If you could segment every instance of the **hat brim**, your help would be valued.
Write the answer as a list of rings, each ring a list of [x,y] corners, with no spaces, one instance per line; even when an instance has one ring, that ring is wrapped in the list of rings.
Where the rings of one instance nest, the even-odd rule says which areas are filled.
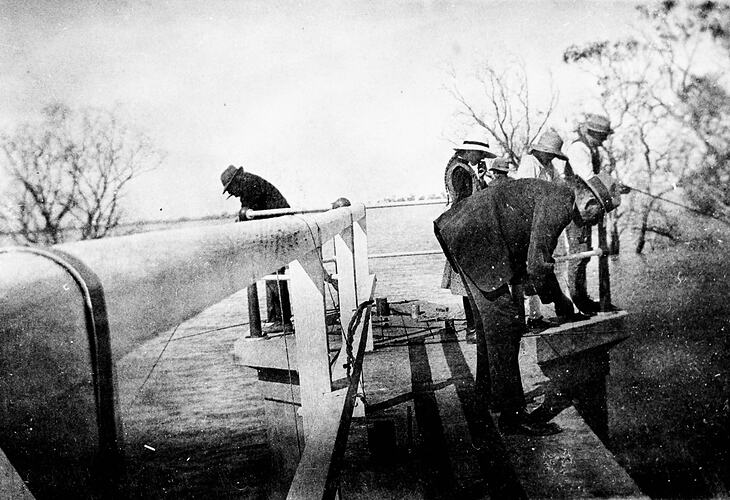
[[[586,129],[591,132],[592,132],[608,136],[614,134],[614,130],[610,129],[609,131],[601,130],[593,128],[589,128],[587,127]]]
[[[475,145],[469,145],[463,146],[456,147],[452,148],[456,151],[479,151],[483,152],[487,154],[486,158],[495,158],[498,156],[487,148],[481,146]]]
[[[243,167],[239,167],[228,182],[225,184],[223,189],[222,194],[225,194],[227,192],[228,188],[230,185],[236,178],[240,174],[244,171]],[[229,198],[234,195],[230,194]]]
[[[560,151],[548,148],[543,148],[539,146],[532,146],[528,152],[528,154],[534,151],[538,151],[546,153],[555,155],[555,157],[563,161],[568,161],[568,158]]]
[[[593,127],[587,124],[584,124],[584,126],[585,130],[597,133],[606,135],[606,136],[610,135],[614,133],[614,130],[610,128],[608,130],[604,129],[601,129]]]
[[[620,205],[620,197],[615,197],[611,195],[610,189],[598,175],[594,175],[584,181],[606,212],[610,212]]]

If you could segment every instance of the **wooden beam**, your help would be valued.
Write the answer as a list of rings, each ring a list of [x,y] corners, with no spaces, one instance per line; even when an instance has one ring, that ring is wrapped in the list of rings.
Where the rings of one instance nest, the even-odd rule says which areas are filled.
[[[358,220],[353,219],[353,245],[355,274],[356,296],[357,305],[361,303],[369,298],[371,292],[369,278],[368,248],[367,233],[367,220],[364,216]],[[366,350],[369,352],[374,350],[374,345],[372,335],[372,329],[369,325],[366,330],[367,334]]]
[[[342,331],[346,332],[349,323],[357,307],[357,298],[354,249],[354,234],[353,227],[351,226],[334,237],[338,282],[338,289],[340,313]]]
[[[601,217],[597,227],[598,235],[598,241],[599,247],[603,252],[598,261],[599,295],[600,307],[601,311],[609,311],[611,308],[611,294],[608,250],[607,235],[605,222],[605,218]]]
[[[352,413],[356,402],[357,390],[360,380],[368,335],[366,331],[370,324],[369,317],[369,309],[366,309],[358,329],[360,341],[357,347],[351,380],[346,392],[342,391],[328,394],[320,398],[320,406],[322,410],[316,422],[311,427],[305,439],[305,448],[287,497],[289,499],[324,499],[328,500],[336,498],[337,490],[339,486],[339,476],[346,447]],[[368,298],[372,300],[375,284],[375,277],[371,275],[369,280],[370,292]]]
[[[331,392],[331,378],[325,317],[324,273],[320,258],[320,249],[309,252],[292,263],[289,268],[292,309],[297,340],[296,352],[301,391],[301,400],[304,419],[305,435],[309,432],[317,419],[316,411],[323,395]]]

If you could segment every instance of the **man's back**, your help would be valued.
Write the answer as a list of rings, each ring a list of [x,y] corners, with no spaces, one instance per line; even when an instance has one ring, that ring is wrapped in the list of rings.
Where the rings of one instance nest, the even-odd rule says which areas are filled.
[[[534,179],[520,179],[483,190],[456,204],[435,221],[435,231],[444,248],[450,249],[452,255],[446,255],[452,263],[459,262],[462,271],[470,277],[480,289],[488,292],[512,281],[523,279],[527,270],[539,281],[546,272],[552,272],[552,253],[556,245],[559,234],[571,220],[573,204],[573,191],[565,186]]]
[[[282,194],[274,185],[257,175],[247,172],[243,172],[240,179],[241,193],[239,196],[242,206],[255,210],[261,210],[281,208],[288,208],[289,204]]]

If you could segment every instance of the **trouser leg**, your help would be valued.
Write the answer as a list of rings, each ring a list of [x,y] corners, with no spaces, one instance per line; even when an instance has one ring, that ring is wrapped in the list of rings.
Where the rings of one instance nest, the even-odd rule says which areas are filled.
[[[470,300],[468,296],[463,296],[463,306],[465,314],[466,324],[467,329],[472,330],[475,328],[474,314],[472,309]]]
[[[588,298],[586,279],[586,267],[590,259],[571,260],[568,263],[568,284],[569,292],[574,301],[581,301]],[[591,226],[578,226],[572,221],[566,229],[568,240],[569,253],[571,254],[588,251],[591,245]]]
[[[479,316],[483,327],[477,333],[477,387],[483,397],[490,399],[492,408],[498,411],[518,411],[524,407],[524,397],[518,359],[521,336],[525,330],[523,300],[522,291],[517,288],[511,292],[506,285],[490,294],[491,300],[467,278],[467,289],[474,301],[476,308],[475,314]],[[486,391],[487,386],[490,390]]]
[[[288,290],[288,284],[284,279],[272,280],[266,281],[267,313],[267,321],[287,324],[291,323],[291,309],[290,298]],[[285,267],[277,271],[281,274],[285,273]]]
[[[528,318],[534,320],[542,318],[541,306],[541,302],[538,295],[534,295],[530,296],[525,296],[525,305],[527,312]]]

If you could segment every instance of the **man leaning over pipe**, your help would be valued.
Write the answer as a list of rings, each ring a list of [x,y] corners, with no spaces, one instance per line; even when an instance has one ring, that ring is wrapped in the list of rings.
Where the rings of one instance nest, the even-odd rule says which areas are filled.
[[[520,340],[525,331],[522,287],[527,294],[537,294],[543,303],[555,302],[556,315],[573,316],[573,303],[562,292],[555,275],[552,255],[561,233],[571,221],[579,225],[594,224],[604,213],[614,209],[621,202],[615,182],[608,174],[601,173],[569,186],[536,179],[520,179],[480,191],[454,205],[434,222],[436,236],[449,262],[460,275],[481,319],[483,330],[478,331],[476,384],[477,394],[499,413],[499,425],[502,432],[535,435],[548,435],[561,431],[557,425],[527,414],[518,361]]]
[[[246,214],[247,209],[258,210],[264,210],[291,207],[278,189],[260,176],[244,171],[243,167],[237,167],[230,165],[221,173],[221,181],[224,187],[223,194],[229,193],[229,198],[234,195],[240,199],[241,207],[238,216],[239,221],[246,221]],[[266,280],[267,308],[267,320],[270,324],[265,326],[264,333],[274,333],[284,331],[293,331],[290,299],[287,282],[283,280]],[[284,273],[284,267],[277,272]]]
[[[613,132],[609,118],[603,115],[587,114],[585,119],[578,127],[578,139],[571,143],[566,150],[567,161],[564,174],[566,182],[571,183],[583,181],[600,172],[602,167],[599,149]],[[577,308],[584,314],[593,315],[600,311],[600,304],[588,295],[586,280],[586,268],[590,258],[568,261],[568,286],[571,298]],[[569,253],[573,254],[588,251],[592,246],[592,230],[591,225],[579,225],[571,223],[566,229]]]

